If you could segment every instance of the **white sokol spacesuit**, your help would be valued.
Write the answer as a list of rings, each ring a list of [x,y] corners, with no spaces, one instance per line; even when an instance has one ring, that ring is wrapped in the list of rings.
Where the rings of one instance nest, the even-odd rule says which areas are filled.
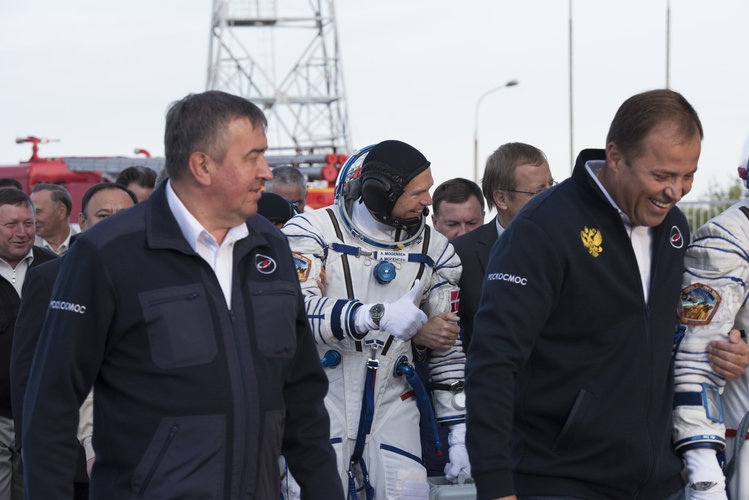
[[[749,202],[746,198],[711,220],[696,231],[685,255],[685,271],[679,314],[685,331],[675,356],[674,441],[676,450],[684,456],[689,471],[690,493],[693,499],[726,499],[724,476],[716,454],[725,448],[726,461],[732,460],[737,439],[745,440],[747,435],[736,437],[736,430],[749,410],[749,373],[745,373],[737,380],[727,381],[715,372],[708,361],[707,347],[712,340],[726,340],[730,330],[736,328],[749,334]],[[743,445],[734,466],[735,472],[727,487],[731,499],[749,499],[749,447]]]
[[[387,155],[409,153],[426,161],[415,149],[397,141],[385,141],[352,157],[342,170],[336,190],[336,202],[333,206],[293,217],[284,228],[296,262],[310,326],[330,382],[325,403],[331,419],[331,443],[336,451],[341,478],[350,498],[429,498],[429,490],[425,470],[422,464],[417,400],[422,392],[407,380],[416,351],[409,339],[428,318],[444,312],[457,311],[460,261],[453,248],[442,235],[425,226],[421,215],[416,226],[407,232],[378,220],[363,202],[361,192],[367,192],[367,155],[381,159],[383,146]],[[462,393],[465,359],[460,339],[452,349],[443,352],[427,351],[433,394],[431,402],[437,423],[454,426],[449,440],[464,451],[463,440],[465,411]],[[384,176],[377,174],[375,196],[385,196],[394,189],[395,193],[382,211],[391,210],[402,190],[387,183],[399,181],[397,171]],[[424,316],[406,333],[393,334],[414,314]],[[317,285],[325,269],[324,295]],[[419,171],[415,171],[399,180],[404,184]]]

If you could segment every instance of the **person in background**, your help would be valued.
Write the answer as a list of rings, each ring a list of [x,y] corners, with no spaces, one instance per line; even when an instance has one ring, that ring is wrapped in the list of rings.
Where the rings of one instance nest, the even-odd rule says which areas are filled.
[[[683,464],[671,444],[673,380],[672,349],[684,254],[689,237],[688,222],[676,205],[691,189],[700,154],[703,131],[698,115],[682,95],[670,90],[654,90],[631,96],[619,108],[611,123],[604,150],[582,150],[570,179],[535,196],[515,216],[491,251],[467,360],[467,443],[479,499],[570,498],[611,498],[684,499]]]
[[[11,400],[10,365],[11,348],[15,331],[16,318],[20,303],[24,284],[29,271],[47,261],[56,259],[56,254],[40,247],[34,245],[34,207],[29,196],[22,191],[14,188],[0,188],[0,195],[0,500],[21,500],[23,496],[22,475],[18,467],[19,457],[16,444],[16,437]]]
[[[36,245],[52,251],[60,255],[64,255],[70,247],[71,239],[77,232],[69,223],[72,207],[72,199],[68,191],[62,186],[56,184],[38,183],[32,188],[31,199],[35,207],[36,227]]]
[[[11,187],[19,190],[23,190],[23,186],[17,179],[8,177],[3,177],[5,178],[0,178],[0,188]]]
[[[433,210],[432,221],[434,229],[444,235],[448,240],[452,240],[477,228],[483,224],[484,214],[484,203],[481,190],[477,184],[464,178],[455,178],[444,182],[435,189],[433,195]]]
[[[339,178],[335,206],[297,215],[284,226],[294,256],[313,335],[331,384],[325,401],[331,418],[331,435],[338,457],[340,481],[347,486],[350,499],[362,488],[377,500],[389,498],[429,499],[427,473],[421,461],[419,417],[450,427],[448,477],[455,479],[461,470],[471,475],[463,441],[464,425],[462,374],[465,357],[454,329],[459,329],[442,316],[456,312],[460,263],[448,241],[426,225],[427,206],[433,201],[428,193],[433,183],[429,162],[419,150],[399,140],[386,140],[375,145],[351,161]],[[433,392],[434,416],[421,379],[415,374],[413,363],[417,355],[428,362]],[[327,276],[324,293],[319,287],[318,280],[323,267]],[[434,345],[427,337],[436,330],[440,341]]]
[[[157,176],[156,172],[150,168],[143,166],[132,166],[126,168],[120,172],[115,182],[125,187],[136,194],[138,201],[141,202],[149,198],[155,187]]]
[[[278,195],[266,191],[262,193],[260,200],[258,202],[258,213],[266,218],[280,229],[290,219],[296,214],[300,213],[296,206],[288,200]]]
[[[90,499],[174,498],[279,499],[278,456],[284,454],[307,499],[343,499],[329,432],[329,420],[323,402],[328,385],[310,333],[297,276],[285,236],[263,217],[254,217],[263,183],[272,177],[264,155],[267,149],[266,118],[258,107],[243,98],[215,90],[190,95],[171,105],[166,117],[165,160],[169,176],[146,201],[106,219],[81,235],[62,264],[39,340],[24,399],[23,432],[26,495],[53,500],[72,497],[76,450],[75,438],[79,408],[94,385],[94,463],[90,484]]]
[[[482,191],[490,210],[494,208],[498,214],[492,220],[473,231],[454,239],[452,243],[461,260],[463,267],[460,281],[461,295],[460,305],[458,314],[463,328],[464,344],[467,350],[472,337],[474,317],[480,302],[483,281],[492,246],[522,207],[536,195],[555,184],[545,155],[540,149],[525,143],[514,142],[501,145],[487,160],[482,181]]]
[[[749,422],[746,416],[749,411],[749,351],[745,335],[749,328],[749,308],[746,301],[749,291],[749,199],[745,198],[705,224],[695,232],[692,244],[687,247],[679,310],[682,336],[675,355],[674,398],[674,447],[684,459],[688,470],[690,498],[694,500],[724,500],[728,497],[734,499],[749,498],[749,448],[745,444]],[[749,137],[742,150],[739,171],[745,185],[749,185],[747,170],[749,166]],[[728,465],[722,469],[718,454],[724,451]]]
[[[307,190],[307,181],[306,177],[298,168],[290,166],[279,166],[272,169],[273,179],[267,182],[265,186],[265,191],[276,194],[290,201],[298,209],[300,213],[305,211]]]
[[[22,297],[18,312],[10,360],[10,377],[13,414],[17,435],[16,444],[18,451],[22,453],[23,401],[34,354],[52,292],[53,287],[63,259],[55,259],[30,269],[23,286]],[[137,203],[137,197],[125,187],[115,183],[100,183],[89,188],[82,198],[79,224],[83,232],[110,216]],[[92,393],[89,394],[80,409],[79,428],[79,440],[82,446],[79,450],[74,486],[74,499],[79,500],[88,499],[88,484],[87,463],[92,466],[94,453],[91,443],[93,425],[93,404]]]

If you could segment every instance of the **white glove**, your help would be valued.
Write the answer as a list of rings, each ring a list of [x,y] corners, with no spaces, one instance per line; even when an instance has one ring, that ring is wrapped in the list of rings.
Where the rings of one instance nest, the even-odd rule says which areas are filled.
[[[395,302],[386,304],[384,314],[380,322],[380,329],[402,340],[408,340],[416,334],[427,321],[427,317],[425,313],[418,308],[413,302],[420,291],[420,280],[416,280],[411,290],[400,298]]]
[[[384,304],[384,313],[380,321],[379,329],[384,331],[402,340],[408,340],[417,333],[427,320],[426,314],[414,305],[414,301],[420,290],[420,280],[416,280],[411,290],[396,301]],[[355,321],[355,327],[360,336],[371,330],[378,330],[377,326],[371,317],[369,311],[373,304],[364,304],[356,310]]]
[[[471,478],[471,468],[467,451],[465,445],[465,441],[466,427],[464,423],[453,425],[448,436],[449,452],[449,461],[445,466],[444,472],[448,480],[455,483],[461,470],[463,470],[467,478]]]
[[[727,500],[727,496],[725,486],[725,478],[718,462],[715,450],[706,448],[699,448],[686,451],[684,457],[689,473],[689,485],[687,489],[691,500]],[[715,483],[715,485],[706,490],[695,490],[692,485],[701,483]]]

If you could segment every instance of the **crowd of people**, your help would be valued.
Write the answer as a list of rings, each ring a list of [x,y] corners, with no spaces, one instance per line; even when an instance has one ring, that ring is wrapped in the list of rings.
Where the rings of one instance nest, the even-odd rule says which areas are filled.
[[[744,200],[691,235],[677,202],[688,193],[697,170],[703,132],[697,113],[680,93],[656,89],[626,98],[611,122],[604,149],[582,150],[571,177],[557,184],[542,149],[520,142],[503,143],[487,160],[480,185],[458,177],[434,187],[430,159],[409,143],[389,139],[357,151],[341,169],[333,205],[315,210],[305,206],[307,180],[297,167],[268,167],[265,115],[253,102],[219,91],[191,94],[173,104],[166,115],[164,173],[133,165],[112,182],[94,185],[82,196],[78,230],[71,222],[72,198],[63,185],[37,183],[28,195],[10,179],[0,179],[0,354],[5,376],[0,377],[0,500],[35,499],[429,499],[431,474],[456,482],[472,477],[478,499],[573,500],[597,499],[710,500],[749,498],[749,417],[749,351],[743,331],[749,321],[749,204]],[[746,179],[749,151],[742,159]]]

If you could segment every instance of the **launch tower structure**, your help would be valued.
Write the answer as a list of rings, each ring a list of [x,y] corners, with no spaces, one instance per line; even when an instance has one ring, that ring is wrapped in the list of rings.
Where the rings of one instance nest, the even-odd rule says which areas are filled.
[[[214,0],[210,34],[207,88],[222,90],[245,97],[262,108],[268,119],[269,154],[288,155],[350,154],[351,149],[344,84],[333,0]]]

